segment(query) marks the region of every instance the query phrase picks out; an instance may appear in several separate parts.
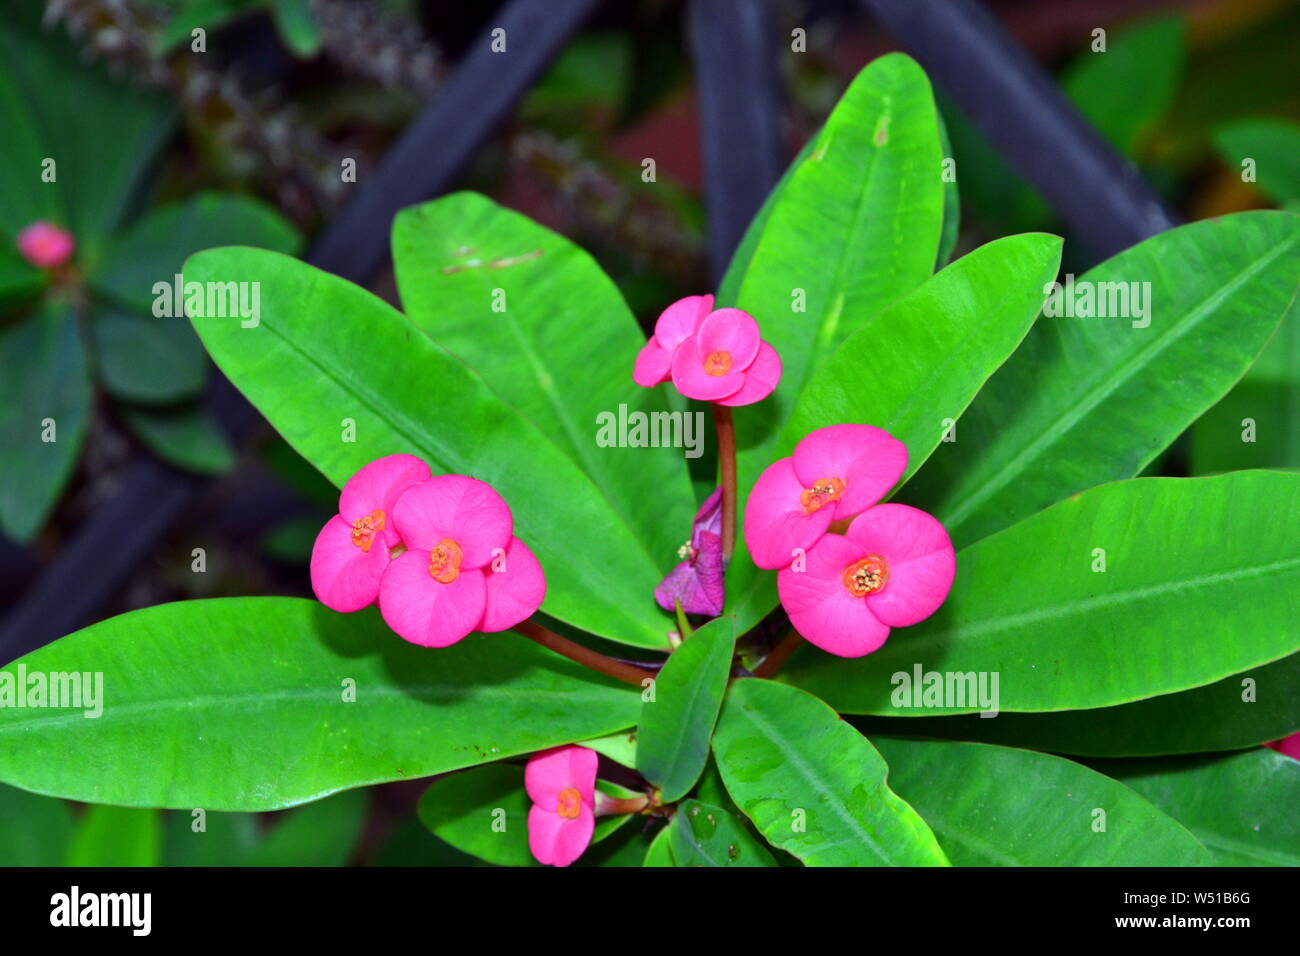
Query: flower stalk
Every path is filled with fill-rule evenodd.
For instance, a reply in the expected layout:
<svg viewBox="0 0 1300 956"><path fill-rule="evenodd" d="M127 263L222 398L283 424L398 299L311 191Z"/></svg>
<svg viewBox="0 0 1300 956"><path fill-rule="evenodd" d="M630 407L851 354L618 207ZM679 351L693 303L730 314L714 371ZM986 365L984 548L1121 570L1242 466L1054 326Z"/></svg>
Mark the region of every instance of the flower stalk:
<svg viewBox="0 0 1300 956"><path fill-rule="evenodd" d="M555 652L591 669L639 688L643 687L646 679L654 676L648 671L630 663L616 660L561 636L529 619L513 627L516 632Z"/></svg>
<svg viewBox="0 0 1300 956"><path fill-rule="evenodd" d="M729 561L734 550L736 533L737 495L736 457L734 425L730 407L715 403L711 403L717 434L722 490L722 547L724 562Z"/></svg>

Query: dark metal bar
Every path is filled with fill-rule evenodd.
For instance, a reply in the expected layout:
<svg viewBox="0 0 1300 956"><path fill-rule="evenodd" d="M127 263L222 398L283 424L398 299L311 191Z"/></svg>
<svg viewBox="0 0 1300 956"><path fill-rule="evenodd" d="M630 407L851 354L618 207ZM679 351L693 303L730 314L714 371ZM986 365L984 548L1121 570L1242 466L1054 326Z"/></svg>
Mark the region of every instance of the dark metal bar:
<svg viewBox="0 0 1300 956"><path fill-rule="evenodd" d="M353 282L368 282L388 258L391 219L400 208L433 196L448 188L599 0L513 0L491 24L440 91L388 153L373 174L363 179L358 196L325 230L306 259ZM114 592L122 586L138 563L192 506L209 483L140 454L125 470L120 490L85 522L20 602L13 607L0 630L0 662L8 662L86 624ZM211 398L223 426L236 437L246 434L260 418L225 379L217 378ZM506 52L492 52L492 30L503 28Z"/></svg>
<svg viewBox="0 0 1300 956"><path fill-rule="evenodd" d="M781 175L788 157L781 131L782 86L780 72L780 37L771 0L691 0L688 16L689 37L694 64L706 189L706 205L709 227L710 270L715 284L720 281L732 254L753 217Z"/></svg>
<svg viewBox="0 0 1300 956"><path fill-rule="evenodd" d="M1102 259L1178 224L1178 219L1147 184L1134 164L1115 151L1062 94L1051 77L1005 30L978 0L862 0L864 6L875 14L960 105L1014 169L1036 186L1081 242Z"/></svg>

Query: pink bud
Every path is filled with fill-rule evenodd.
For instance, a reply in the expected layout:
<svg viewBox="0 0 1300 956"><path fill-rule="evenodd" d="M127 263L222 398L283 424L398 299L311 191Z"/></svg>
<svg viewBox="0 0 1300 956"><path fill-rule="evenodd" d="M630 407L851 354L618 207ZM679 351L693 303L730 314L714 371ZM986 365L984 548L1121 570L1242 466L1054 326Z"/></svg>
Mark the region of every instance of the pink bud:
<svg viewBox="0 0 1300 956"><path fill-rule="evenodd" d="M61 266L71 258L75 249L75 240L71 233L47 221L37 221L24 228L17 238L17 246L20 253L30 264L39 268L52 269Z"/></svg>

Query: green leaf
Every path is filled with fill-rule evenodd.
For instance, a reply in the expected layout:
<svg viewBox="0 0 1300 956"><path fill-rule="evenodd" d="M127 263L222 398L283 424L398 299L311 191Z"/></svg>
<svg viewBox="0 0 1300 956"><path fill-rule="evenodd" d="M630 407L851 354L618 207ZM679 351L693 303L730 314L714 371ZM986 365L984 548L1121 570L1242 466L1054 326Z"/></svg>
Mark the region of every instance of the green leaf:
<svg viewBox="0 0 1300 956"><path fill-rule="evenodd" d="M624 405L629 417L667 413L665 389L643 389L631 380L632 362L646 340L615 285L587 253L552 231L475 193L459 193L399 212L393 231L393 256L402 303L411 321L434 341L470 365L497 394L532 422L582 469L663 574L677 562L675 551L689 531L695 508L682 448L604 446L600 443L601 421L620 421ZM695 435L703 442L703 413L697 414Z"/></svg>
<svg viewBox="0 0 1300 956"><path fill-rule="evenodd" d="M233 467L235 456L228 440L204 407L197 404L161 409L134 407L121 407L122 418L134 434L163 459L179 467L206 474L221 474Z"/></svg>
<svg viewBox="0 0 1300 956"><path fill-rule="evenodd" d="M676 867L672 851L672 826L666 826L659 830L653 839L644 859L643 867Z"/></svg>
<svg viewBox="0 0 1300 956"><path fill-rule="evenodd" d="M636 769L637 741L637 731L633 729L579 742L581 746L591 749L615 762L631 769Z"/></svg>
<svg viewBox="0 0 1300 956"><path fill-rule="evenodd" d="M710 740L726 689L735 647L735 626L732 617L721 617L710 621L698 629L668 658L654 683L654 698L643 702L638 729L637 770L661 788L665 802L676 802L693 788L708 760Z"/></svg>
<svg viewBox="0 0 1300 956"><path fill-rule="evenodd" d="M934 268L938 271L948 264L956 246L960 231L960 217L961 207L958 183L955 174L955 158L942 112L936 109L936 120L939 130L942 160L944 164L954 163L952 178L944 177L944 193L943 216L939 245ZM946 174L948 170L945 164L942 171Z"/></svg>
<svg viewBox="0 0 1300 956"><path fill-rule="evenodd" d="M313 13L309 0L271 0L272 15L279 35L289 49L299 57L312 57L318 53L321 46L321 37L320 28Z"/></svg>
<svg viewBox="0 0 1300 956"><path fill-rule="evenodd" d="M1150 282L1150 295L1142 294L1147 318L1042 317L1013 357L990 380L958 424L955 441L942 444L902 497L940 517L960 548L1077 491L1106 481L1135 476L1245 372L1294 301L1300 264L1300 216L1266 211L1245 213L1190 224L1153 237L1090 270L1076 284L1076 290L1107 283Z"/></svg>
<svg viewBox="0 0 1300 956"><path fill-rule="evenodd" d="M260 840L256 814L204 812L201 818L194 816L195 810L169 813L165 822L164 865L171 867L223 867L248 866ZM195 830L201 822L203 829Z"/></svg>
<svg viewBox="0 0 1300 956"><path fill-rule="evenodd" d="M162 864L162 821L158 811L101 805L88 806L77 824L68 853L66 865L72 867L156 867Z"/></svg>
<svg viewBox="0 0 1300 956"><path fill-rule="evenodd" d="M1083 52L1066 68L1060 80L1063 91L1092 125L1123 154L1131 155L1140 138L1167 112L1173 101L1181 80L1186 52L1186 30L1182 15L1154 17L1114 33L1105 51Z"/></svg>
<svg viewBox="0 0 1300 956"><path fill-rule="evenodd" d="M321 867L338 867L346 864L358 840L367 808L367 793L361 790L350 790L282 814L254 851L248 865L262 867L300 866Z"/></svg>
<svg viewBox="0 0 1300 956"><path fill-rule="evenodd" d="M374 609L347 615L333 613L315 601L284 598L241 598L181 602L128 613L77 632L23 658L3 671L102 673L105 698L100 718L85 719L81 710L0 708L0 780L39 792L126 805L229 810L274 810L361 785L432 775L630 727L640 709L637 695L514 634L472 635L451 648L434 651L406 643L388 630Z"/></svg>
<svg viewBox="0 0 1300 956"><path fill-rule="evenodd" d="M1279 204L1300 203L1300 125L1290 120L1271 117L1259 117L1239 120L1220 127L1214 131L1213 139L1221 156L1236 173L1244 173L1244 161L1250 160L1258 188Z"/></svg>
<svg viewBox="0 0 1300 956"><path fill-rule="evenodd" d="M296 252L300 244L299 232L276 209L254 198L218 192L205 192L155 208L112 241L96 273L89 278L96 291L127 309L184 327L191 332L175 302L175 284L188 255L207 248L231 245L246 245L289 254Z"/></svg>
<svg viewBox="0 0 1300 956"><path fill-rule="evenodd" d="M1060 259L1061 239L1034 233L993 241L959 259L906 297L880 311L846 341L810 379L773 451L774 457L790 454L800 438L818 428L848 422L864 422L886 429L906 444L910 460L904 480L922 465L989 378L1025 337L1045 297L1044 286L1054 279ZM747 552L737 555L728 577L728 588L742 633L776 605L775 575L757 570Z"/></svg>
<svg viewBox="0 0 1300 956"><path fill-rule="evenodd" d="M865 734L912 735L997 743L1065 754L1099 757L1154 756L1240 749L1279 739L1300 730L1300 696L1292 692L1300 683L1300 653L1198 688L1106 708L1028 714L1002 713L995 720L974 715L925 718L860 718L854 722Z"/></svg>
<svg viewBox="0 0 1300 956"><path fill-rule="evenodd" d="M1211 863L1207 851L1188 830L1129 789L1107 777L1065 759L1029 751L982 744L876 738L876 744L889 762L893 788L913 805L929 823L955 866L1199 866Z"/></svg>
<svg viewBox="0 0 1300 956"><path fill-rule="evenodd" d="M451 775L436 782L427 789L421 798L418 811L421 820L430 832L456 849L487 862L504 866L539 866L529 849L528 816L533 804L525 789L525 768L521 765L495 763ZM631 819L631 814L598 817L591 842L597 843L614 833ZM618 797L631 796L630 792L598 780L597 789Z"/></svg>
<svg viewBox="0 0 1300 956"><path fill-rule="evenodd" d="M1197 479L1144 478L1092 488L958 553L954 589L936 614L915 627L897 630L880 650L861 659L845 660L807 649L795 655L780 677L817 694L841 712L924 716L986 709L968 699L914 709L903 681L916 671L996 676L1001 711L1046 711L1105 707L1205 685L1300 650L1295 597L1300 591L1300 475L1260 471Z"/></svg>
<svg viewBox="0 0 1300 956"><path fill-rule="evenodd" d="M0 470L0 531L20 544L30 540L42 526L72 473L87 426L91 405L90 382L86 356L71 307L54 301L0 333L0 366L6 370L0 381L0 445L4 450L4 466Z"/></svg>
<svg viewBox="0 0 1300 956"><path fill-rule="evenodd" d="M768 841L812 866L945 866L948 862L925 822L885 784L889 767L870 743L822 702L800 690L757 679L738 680L729 691L714 738L715 759L728 792Z"/></svg>
<svg viewBox="0 0 1300 956"><path fill-rule="evenodd" d="M67 804L59 800L0 785L0 867L60 866L64 864L73 831L72 815Z"/></svg>
<svg viewBox="0 0 1300 956"><path fill-rule="evenodd" d="M1097 770L1116 778L1186 826L1209 851L1217 866L1300 866L1300 818L1295 811L1300 805L1300 761L1262 747L1238 754L1150 760L1103 761L1093 764Z"/></svg>
<svg viewBox="0 0 1300 956"><path fill-rule="evenodd" d="M195 396L202 390L208 371L208 364L204 350L189 324L182 318L148 318L111 308L97 310L90 326L98 377L108 394L125 401L152 404L164 404Z"/></svg>
<svg viewBox="0 0 1300 956"><path fill-rule="evenodd" d="M47 281L43 272L28 264L18 253L15 245L0 241L0 307L7 307L14 303L20 303L36 294Z"/></svg>
<svg viewBox="0 0 1300 956"><path fill-rule="evenodd" d="M750 835L741 823L725 810L696 800L686 800L679 805L670 826L669 848L677 866L734 867L776 867L777 863L766 849Z"/></svg>
<svg viewBox="0 0 1300 956"><path fill-rule="evenodd" d="M512 507L515 532L536 554L548 578L545 612L582 629L626 643L666 650L666 630L651 598L662 571L601 490L561 450L487 387L479 375L434 343L392 307L353 284L276 253L240 248L201 252L186 263L185 281L260 281L261 320L250 329L234 318L194 318L195 327L218 365L300 454L340 487L363 465L377 457L400 452L420 455L436 473L470 474L490 482ZM348 422L355 424L355 441L343 441ZM347 316L347 321L321 321L321 316ZM689 519L676 533L689 533Z"/></svg>
<svg viewBox="0 0 1300 956"><path fill-rule="evenodd" d="M93 263L104 237L121 222L148 168L173 127L173 109L162 96L136 89L112 78L102 66L89 63L63 30L43 27L38 4L23 4L0 24L0 124L6 131L6 171L0 174L0 227L13 234L35 218L50 218L70 228L77 239L79 260ZM56 160L54 183L42 179L44 158ZM10 133L14 135L14 162L9 162Z"/></svg>
<svg viewBox="0 0 1300 956"><path fill-rule="evenodd" d="M757 407L737 410L740 486L746 490L774 457L773 445L805 382L832 349L888 304L911 291L932 275L943 223L944 196L938 123L929 82L920 67L905 55L893 53L873 61L855 79L819 133L811 150L781 187L760 234L738 292L736 304L756 317L764 337L780 354L784 371L777 391Z"/></svg>

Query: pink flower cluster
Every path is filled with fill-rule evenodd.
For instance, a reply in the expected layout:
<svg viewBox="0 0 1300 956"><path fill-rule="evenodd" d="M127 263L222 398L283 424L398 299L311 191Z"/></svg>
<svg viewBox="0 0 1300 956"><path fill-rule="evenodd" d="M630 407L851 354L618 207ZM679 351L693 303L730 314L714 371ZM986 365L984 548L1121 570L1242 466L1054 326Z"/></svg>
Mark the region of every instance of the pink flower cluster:
<svg viewBox="0 0 1300 956"><path fill-rule="evenodd" d="M525 771L525 788L533 803L528 816L529 845L532 855L543 864L565 867L576 861L590 844L594 831L596 807L595 785L599 758L593 750L574 745L566 745L537 753L530 758Z"/></svg>
<svg viewBox="0 0 1300 956"><path fill-rule="evenodd" d="M75 250L75 240L71 233L47 221L36 221L25 227L18 235L16 244L21 255L29 263L37 268L48 269L58 268L69 260Z"/></svg>
<svg viewBox="0 0 1300 956"><path fill-rule="evenodd" d="M736 308L713 309L713 295L684 297L671 305L658 317L654 333L636 358L633 380L644 387L653 387L670 380L685 397L730 406L742 406L755 403L770 395L780 381L782 366L778 353L766 342L761 340L757 323L748 313Z"/></svg>
<svg viewBox="0 0 1300 956"><path fill-rule="evenodd" d="M498 493L487 483L461 475L432 476L427 464L413 455L397 454L373 460L351 477L341 492L338 514L325 524L314 543L310 568L313 591L324 604L339 612L354 612L377 602L384 620L403 639L422 646L443 647L456 643L473 631L494 632L509 629L534 614L545 598L546 584L541 566L527 546L513 535L512 511Z"/></svg>
<svg viewBox="0 0 1300 956"><path fill-rule="evenodd" d="M813 431L799 442L791 457L780 459L765 470L751 491L744 517L745 540L756 566L778 570L778 595L794 627L808 642L842 657L860 657L880 648L892 628L915 624L934 613L947 597L955 574L955 553L947 532L935 518L918 509L899 504L878 504L907 469L906 446L879 427L846 423ZM831 530L834 522L839 527L852 520L842 535Z"/></svg>

